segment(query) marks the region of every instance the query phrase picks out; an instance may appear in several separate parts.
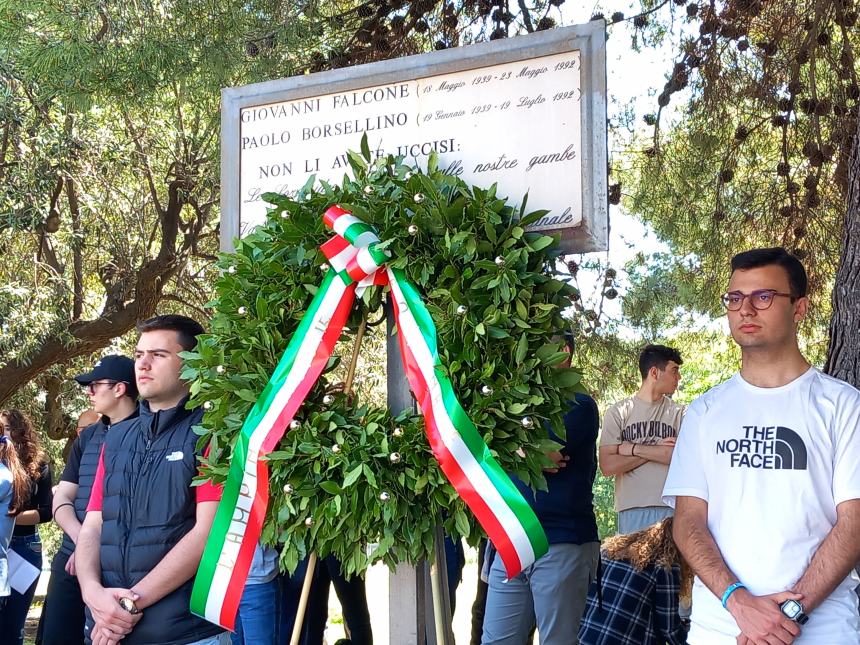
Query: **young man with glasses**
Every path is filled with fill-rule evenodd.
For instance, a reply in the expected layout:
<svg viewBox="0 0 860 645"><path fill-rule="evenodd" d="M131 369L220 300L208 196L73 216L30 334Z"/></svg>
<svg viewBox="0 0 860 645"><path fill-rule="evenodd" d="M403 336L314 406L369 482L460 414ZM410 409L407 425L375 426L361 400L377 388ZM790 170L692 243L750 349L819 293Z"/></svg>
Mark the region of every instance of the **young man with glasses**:
<svg viewBox="0 0 860 645"><path fill-rule="evenodd" d="M854 588L858 580L853 568L860 557L860 391L811 367L799 350L796 330L809 309L806 272L800 262L781 248L748 250L733 257L728 291L723 297L732 336L741 349L742 363L739 373L701 396L687 408L664 490L664 501L675 506L674 539L697 575L693 590L691 644L860 644L860 620Z"/></svg>
<svg viewBox="0 0 860 645"><path fill-rule="evenodd" d="M106 435L113 425L137 415L137 390L135 382L134 363L130 358L118 355L110 355L99 360L90 372L76 376L75 381L87 390L92 408L80 416L87 419L94 413L95 421L79 431L53 497L53 518L64 531L62 543L52 562L50 578L39 627L38 645L71 645L84 643L85 608L76 574L75 561L75 548L90 496L102 445Z"/></svg>

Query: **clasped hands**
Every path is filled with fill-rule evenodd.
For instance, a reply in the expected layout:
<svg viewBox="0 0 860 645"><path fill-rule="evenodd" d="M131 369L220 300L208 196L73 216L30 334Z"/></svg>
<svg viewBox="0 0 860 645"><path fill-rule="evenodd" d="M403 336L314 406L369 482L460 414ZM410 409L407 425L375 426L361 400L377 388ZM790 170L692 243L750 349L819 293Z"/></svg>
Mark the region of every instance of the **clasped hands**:
<svg viewBox="0 0 860 645"><path fill-rule="evenodd" d="M114 645L122 640L126 635L130 633L142 616L142 613L133 614L120 606L119 601L122 597L130 598L135 601L139 598L136 593L128 589L100 587L90 593L85 600L92 613L95 624L91 633L91 638L93 645Z"/></svg>
<svg viewBox="0 0 860 645"><path fill-rule="evenodd" d="M761 596L754 596L745 589L739 589L730 596L726 606L742 632L737 638L737 645L790 645L800 634L801 626L786 616L780 609L781 604L790 599L801 601L804 596L795 592L787 591Z"/></svg>

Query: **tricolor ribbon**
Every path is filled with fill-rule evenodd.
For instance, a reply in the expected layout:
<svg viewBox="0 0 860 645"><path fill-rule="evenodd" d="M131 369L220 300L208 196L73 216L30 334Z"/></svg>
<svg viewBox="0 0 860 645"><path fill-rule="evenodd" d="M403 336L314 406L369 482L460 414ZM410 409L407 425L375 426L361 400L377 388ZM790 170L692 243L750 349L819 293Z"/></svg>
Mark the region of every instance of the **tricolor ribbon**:
<svg viewBox="0 0 860 645"><path fill-rule="evenodd" d="M443 472L494 543L511 578L549 550L546 537L534 512L495 460L458 400L439 360L435 326L416 289L402 271L385 266L389 258L373 228L336 205L324 212L324 223L337 234L321 247L331 266L266 387L246 419L236 443L228 476L193 587L191 611L232 631L252 559L262 528L268 503L268 471L263 457L275 448L332 354L356 297L370 285L389 285L393 301L399 342L409 384L422 411L429 443Z"/></svg>

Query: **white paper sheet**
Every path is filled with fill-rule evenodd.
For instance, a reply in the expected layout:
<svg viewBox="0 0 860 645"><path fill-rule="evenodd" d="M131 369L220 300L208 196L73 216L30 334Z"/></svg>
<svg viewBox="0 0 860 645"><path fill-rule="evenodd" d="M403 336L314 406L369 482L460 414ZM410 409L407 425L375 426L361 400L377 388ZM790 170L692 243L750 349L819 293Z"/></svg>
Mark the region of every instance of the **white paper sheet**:
<svg viewBox="0 0 860 645"><path fill-rule="evenodd" d="M40 575L40 570L19 555L14 551L10 549L7 553L8 563L8 578L10 586L19 593L24 594L26 591Z"/></svg>

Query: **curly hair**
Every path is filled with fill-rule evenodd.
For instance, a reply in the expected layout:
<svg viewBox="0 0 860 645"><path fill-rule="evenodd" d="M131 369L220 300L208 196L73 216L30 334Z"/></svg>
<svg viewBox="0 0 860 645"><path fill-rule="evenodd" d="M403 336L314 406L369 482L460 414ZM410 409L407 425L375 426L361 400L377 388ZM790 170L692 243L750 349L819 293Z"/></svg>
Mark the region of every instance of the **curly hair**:
<svg viewBox="0 0 860 645"><path fill-rule="evenodd" d="M677 548L672 536L673 518L669 517L643 530L629 534L610 537L603 542L602 549L609 559L626 561L639 571L651 566L660 566L666 569L671 569L673 565L679 565L681 570L681 597L687 600L691 597L693 577L693 571Z"/></svg>
<svg viewBox="0 0 860 645"><path fill-rule="evenodd" d="M22 465L32 480L38 480L42 466L47 460L40 437L34 429L30 418L20 410L14 409L7 409L0 412L0 420L9 434Z"/></svg>

